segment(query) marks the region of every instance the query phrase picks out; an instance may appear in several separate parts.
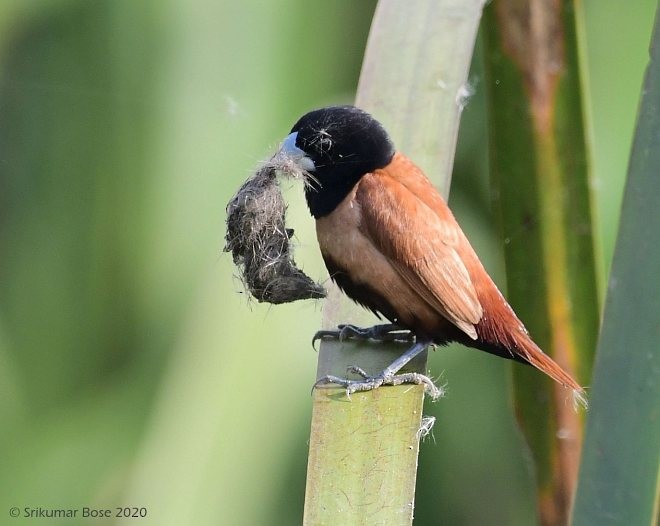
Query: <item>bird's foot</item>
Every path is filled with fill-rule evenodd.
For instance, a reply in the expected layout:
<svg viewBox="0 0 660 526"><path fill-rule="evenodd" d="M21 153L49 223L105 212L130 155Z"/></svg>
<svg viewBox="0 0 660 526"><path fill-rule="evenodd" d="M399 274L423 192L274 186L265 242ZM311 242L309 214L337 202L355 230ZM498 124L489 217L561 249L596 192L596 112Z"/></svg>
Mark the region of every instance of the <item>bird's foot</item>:
<svg viewBox="0 0 660 526"><path fill-rule="evenodd" d="M311 343L315 345L316 341L326 338L342 341L349 339L364 340L370 340L382 342L391 341L410 342L414 341L415 336L412 332L395 324L382 324L366 328L362 328L354 325L346 324L339 324L336 330L320 330L316 332Z"/></svg>
<svg viewBox="0 0 660 526"><path fill-rule="evenodd" d="M433 401L437 400L443 393L441 389L437 387L429 377L419 373L413 372L398 374L389 374L385 371L375 376L368 375L362 368L355 366L351 366L347 369L347 373L352 373L362 377L362 380L352 380L332 375L327 375L321 378L314 384L314 388L326 384L335 384L344 387L349 398L351 394L358 392L374 390L384 385L388 385L395 386L407 383L411 384L424 385L425 391Z"/></svg>

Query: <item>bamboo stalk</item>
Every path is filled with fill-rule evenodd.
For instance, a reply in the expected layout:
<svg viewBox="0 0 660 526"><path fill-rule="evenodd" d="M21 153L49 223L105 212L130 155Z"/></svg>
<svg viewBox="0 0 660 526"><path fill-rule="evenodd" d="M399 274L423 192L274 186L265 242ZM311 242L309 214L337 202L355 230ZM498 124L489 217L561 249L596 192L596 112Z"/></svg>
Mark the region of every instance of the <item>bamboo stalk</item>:
<svg viewBox="0 0 660 526"><path fill-rule="evenodd" d="M476 34L484 0L424 0L413 4L400 0L380 0L370 33L355 104L374 114L390 132L397 147L416 161L436 183L443 194L448 195L459 121ZM403 385L353 395L349 401L342 388L316 389L314 395L304 519L304 524L366 524L411 525L413 517L415 482L423 401L423 387ZM317 377L329 374L344 375L348 365L359 365L372 374L378 372L402 353L404 347L397 344L377 345L325 341L321 343ZM375 320L331 287L324 309L323 326L328 329L347 322L362 325L372 325ZM408 364L407 370L426 372L426 355Z"/></svg>

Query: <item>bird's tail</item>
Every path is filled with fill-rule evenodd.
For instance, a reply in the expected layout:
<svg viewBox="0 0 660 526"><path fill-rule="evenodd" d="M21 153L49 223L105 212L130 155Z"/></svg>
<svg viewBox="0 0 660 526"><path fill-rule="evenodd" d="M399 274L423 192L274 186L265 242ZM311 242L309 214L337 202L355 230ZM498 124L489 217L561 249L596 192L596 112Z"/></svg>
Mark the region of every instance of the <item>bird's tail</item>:
<svg viewBox="0 0 660 526"><path fill-rule="evenodd" d="M564 370L551 358L540 349L530 338L525 336L516 338L516 346L520 356L530 364L541 371L566 388L572 390L573 403L575 408L588 408L588 402L585 389L576 382L571 375Z"/></svg>

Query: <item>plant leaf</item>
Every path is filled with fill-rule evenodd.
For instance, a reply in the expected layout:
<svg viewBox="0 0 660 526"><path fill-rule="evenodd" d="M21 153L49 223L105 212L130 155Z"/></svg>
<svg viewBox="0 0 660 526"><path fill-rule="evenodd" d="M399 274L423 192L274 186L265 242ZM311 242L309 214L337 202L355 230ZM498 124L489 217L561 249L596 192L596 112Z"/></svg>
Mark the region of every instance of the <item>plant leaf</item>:
<svg viewBox="0 0 660 526"><path fill-rule="evenodd" d="M660 337L660 246L658 242L660 177L660 9L656 15L654 32L650 48L650 60L646 74L623 203L620 226L609 284L604 318L595 365L591 412L589 416L573 518L573 525L657 524L659 504L660 458Z"/></svg>
<svg viewBox="0 0 660 526"><path fill-rule="evenodd" d="M540 347L584 385L589 377L598 324L598 301L587 149L582 110L575 14L570 1L552 3L499 0L486 9L487 62L492 183L500 215L506 264L508 299ZM539 512L543 524L557 524L566 520L577 473L582 422L573 411L566 391L530 368L514 366L515 402L518 420L530 446L537 478Z"/></svg>

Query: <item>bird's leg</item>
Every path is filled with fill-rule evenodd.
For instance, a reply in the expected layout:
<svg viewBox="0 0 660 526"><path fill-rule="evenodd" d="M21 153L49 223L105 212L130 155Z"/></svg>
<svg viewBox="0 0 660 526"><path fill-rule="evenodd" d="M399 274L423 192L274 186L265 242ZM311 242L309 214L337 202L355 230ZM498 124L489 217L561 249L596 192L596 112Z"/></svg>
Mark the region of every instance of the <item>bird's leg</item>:
<svg viewBox="0 0 660 526"><path fill-rule="evenodd" d="M362 368L355 366L349 367L347 371L361 376L363 380L351 380L332 375L327 375L321 378L314 384L315 388L322 384L336 384L345 387L348 396L356 392L373 390L383 385L400 385L405 383L418 384L423 384L426 392L434 400L441 396L442 392L429 377L419 373L413 372L397 374L400 369L431 345L430 341L426 340L417 342L398 358L376 376L369 376Z"/></svg>
<svg viewBox="0 0 660 526"><path fill-rule="evenodd" d="M338 325L337 330L321 330L316 332L311 343L314 345L316 341L325 338L337 339L341 341L348 339L386 341L414 341L414 334L410 331L398 325L392 323L388 324L375 325L367 328L363 328L348 324L342 324Z"/></svg>

